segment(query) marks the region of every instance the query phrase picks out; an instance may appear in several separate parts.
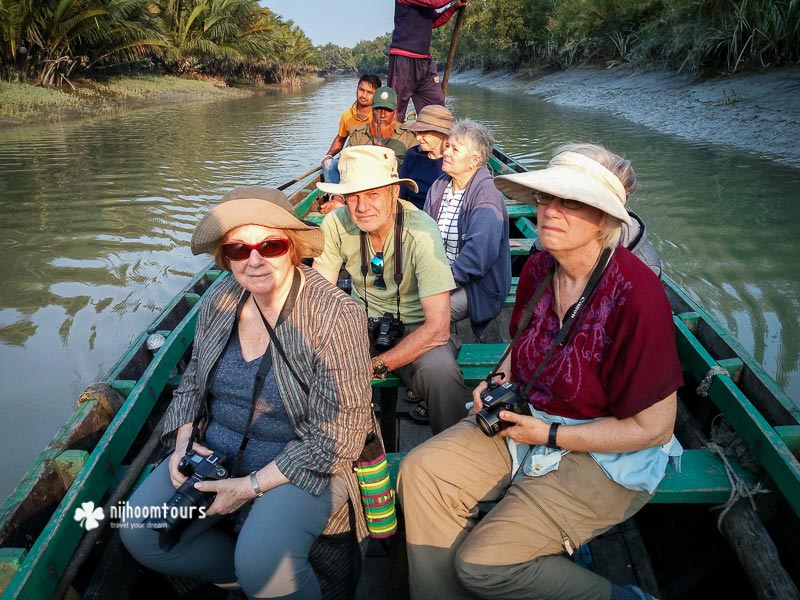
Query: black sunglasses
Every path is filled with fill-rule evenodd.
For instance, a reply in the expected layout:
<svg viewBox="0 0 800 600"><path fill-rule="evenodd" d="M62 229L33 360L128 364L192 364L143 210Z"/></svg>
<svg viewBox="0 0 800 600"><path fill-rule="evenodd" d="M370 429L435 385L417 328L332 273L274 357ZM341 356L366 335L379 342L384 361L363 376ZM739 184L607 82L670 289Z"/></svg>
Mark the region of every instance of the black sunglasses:
<svg viewBox="0 0 800 600"><path fill-rule="evenodd" d="M383 253L378 251L371 261L371 270L376 276L375 283L375 287L381 290L386 290L386 284L383 278L384 266Z"/></svg>

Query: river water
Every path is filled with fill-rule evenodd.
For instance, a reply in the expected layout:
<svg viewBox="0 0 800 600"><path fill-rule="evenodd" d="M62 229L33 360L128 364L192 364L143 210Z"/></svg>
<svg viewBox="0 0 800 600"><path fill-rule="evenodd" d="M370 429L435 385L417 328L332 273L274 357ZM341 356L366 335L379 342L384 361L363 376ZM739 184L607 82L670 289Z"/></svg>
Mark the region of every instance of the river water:
<svg viewBox="0 0 800 600"><path fill-rule="evenodd" d="M190 255L189 243L194 225L224 192L237 185L277 185L310 168L325 153L336 130L340 112L353 101L355 80L341 79L295 92L268 90L244 99L147 107L119 114L62 123L0 129L0 282L0 407L0 499L5 498L74 408L75 397L110 368L135 337L209 259ZM725 148L687 142L597 112L553 106L535 99L453 85L447 102L457 115L477 118L492 128L500 145L529 168L542 167L558 144L572 140L599 142L633 160L641 185L630 205L644 218L669 275L733 333L796 402L800 403L800 271L797 267L800 172Z"/></svg>

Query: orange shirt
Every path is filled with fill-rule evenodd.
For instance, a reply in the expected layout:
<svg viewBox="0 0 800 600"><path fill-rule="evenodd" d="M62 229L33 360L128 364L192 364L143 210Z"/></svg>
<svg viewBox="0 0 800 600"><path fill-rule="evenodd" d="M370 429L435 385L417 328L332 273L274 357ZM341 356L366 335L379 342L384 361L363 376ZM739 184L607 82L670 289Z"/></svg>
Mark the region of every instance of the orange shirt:
<svg viewBox="0 0 800 600"><path fill-rule="evenodd" d="M362 118L358 116L355 102L351 107L344 111L341 116L339 125L338 136L345 138L349 136L349 133L352 128L363 125L369 121L370 117L370 113L368 112L367 116Z"/></svg>

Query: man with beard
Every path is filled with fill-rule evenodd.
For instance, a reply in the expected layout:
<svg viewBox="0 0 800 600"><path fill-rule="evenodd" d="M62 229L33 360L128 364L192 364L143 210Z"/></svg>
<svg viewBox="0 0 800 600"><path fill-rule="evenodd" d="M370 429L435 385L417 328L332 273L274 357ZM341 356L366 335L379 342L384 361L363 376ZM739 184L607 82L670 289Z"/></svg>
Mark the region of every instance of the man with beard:
<svg viewBox="0 0 800 600"><path fill-rule="evenodd" d="M365 74L359 79L356 92L356 100L353 105L343 112L340 119L338 132L321 164L324 180L330 182L335 183L339 181L337 156L344 146L352 129L368 122L371 116L372 102L375 90L381 87L381 81L378 76L371 74Z"/></svg>

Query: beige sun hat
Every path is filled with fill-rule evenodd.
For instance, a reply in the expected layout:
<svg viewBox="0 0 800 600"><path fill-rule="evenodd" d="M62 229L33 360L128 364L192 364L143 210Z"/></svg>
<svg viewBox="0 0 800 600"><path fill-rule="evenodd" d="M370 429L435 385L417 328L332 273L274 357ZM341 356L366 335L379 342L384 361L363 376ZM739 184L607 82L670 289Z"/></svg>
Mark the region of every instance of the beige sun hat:
<svg viewBox="0 0 800 600"><path fill-rule="evenodd" d="M340 175L340 183L317 183L317 188L326 193L344 195L386 186L398 183L404 183L415 192L419 191L416 182L411 179L398 177L398 168L395 152L389 148L381 146L361 145L345 148L341 153L338 167Z"/></svg>
<svg viewBox="0 0 800 600"><path fill-rule="evenodd" d="M403 126L404 129L413 132L424 132L433 131L448 135L453 125L453 116L451 111L444 106L438 105L428 105L421 109L416 120Z"/></svg>
<svg viewBox="0 0 800 600"><path fill-rule="evenodd" d="M495 177L494 182L497 188L508 197L530 204L535 204L534 192L539 191L561 198L575 200L596 208L620 220L630 226L631 220L625 207L627 196L624 186L617 176L600 163L582 154L570 151L566 151L555 156L545 169Z"/></svg>
<svg viewBox="0 0 800 600"><path fill-rule="evenodd" d="M246 186L236 188L225 194L218 205L206 214L196 226L191 242L192 253L196 255L204 253L214 254L219 244L227 232L237 227L250 224L295 232L295 248L299 258L312 258L320 255L324 248L324 234L318 226L307 224L294 216L293 207L286 195L277 189L258 186Z"/></svg>

